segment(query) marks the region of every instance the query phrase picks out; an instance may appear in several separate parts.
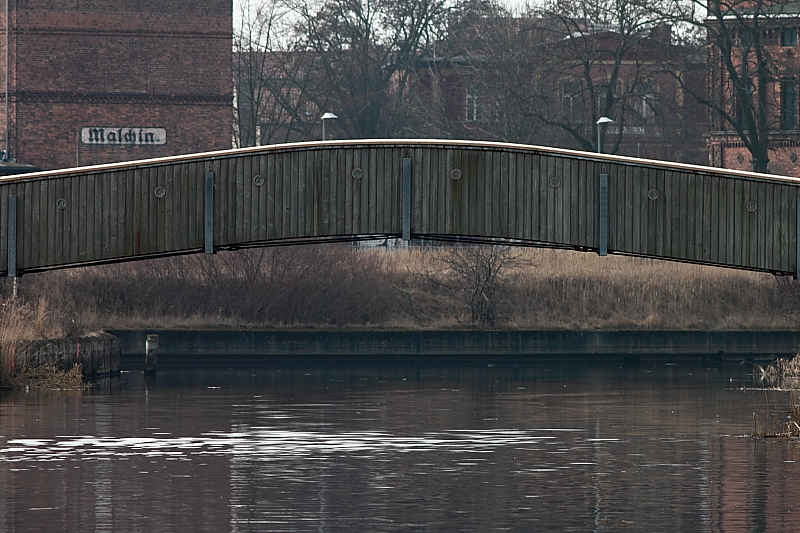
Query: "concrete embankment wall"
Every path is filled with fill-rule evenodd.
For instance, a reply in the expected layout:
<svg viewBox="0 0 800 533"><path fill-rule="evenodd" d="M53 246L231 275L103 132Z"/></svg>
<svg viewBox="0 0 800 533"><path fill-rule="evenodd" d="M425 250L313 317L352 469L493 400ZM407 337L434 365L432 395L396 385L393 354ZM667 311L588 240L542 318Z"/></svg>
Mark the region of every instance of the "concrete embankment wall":
<svg viewBox="0 0 800 533"><path fill-rule="evenodd" d="M268 331L242 330L200 331L153 330L139 331L113 330L113 334L121 338L123 357L143 355L147 333L159 334L159 360L197 356L263 356L279 359L290 359L294 356L310 356L340 358L362 358L394 356L417 359L422 356L468 360L495 356L503 358L521 357L554 360L582 357L611 360L628 357L666 359L695 358L727 361L756 360L770 360L776 357L793 355L800 347L800 332L788 331L451 331L318 331L314 330Z"/></svg>
<svg viewBox="0 0 800 533"><path fill-rule="evenodd" d="M75 338L55 339L35 341L17 349L15 355L15 364L18 369L26 365L54 364L65 370L70 370L75 364L81 364L84 376L90 377L111 374L119 371L120 367L121 344L119 338L105 332L98 332Z"/></svg>

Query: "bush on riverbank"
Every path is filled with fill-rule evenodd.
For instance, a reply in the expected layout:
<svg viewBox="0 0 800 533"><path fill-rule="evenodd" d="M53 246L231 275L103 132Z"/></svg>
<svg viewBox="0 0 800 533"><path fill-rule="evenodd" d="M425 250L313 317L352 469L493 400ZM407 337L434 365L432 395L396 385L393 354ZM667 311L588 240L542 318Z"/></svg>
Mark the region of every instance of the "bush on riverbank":
<svg viewBox="0 0 800 533"><path fill-rule="evenodd" d="M349 327L448 328L464 326L545 329L788 329L800 322L800 305L792 301L792 291L799 293L798 282L758 273L620 256L599 257L594 254L542 249L511 248L512 260L494 274L493 286L479 286L487 278L453 264L453 247L395 249L365 249L331 244L223 252L213 256L197 255L33 274L22 279L21 293L27 301L46 301L54 328L72 336L89 330L133 327Z"/></svg>

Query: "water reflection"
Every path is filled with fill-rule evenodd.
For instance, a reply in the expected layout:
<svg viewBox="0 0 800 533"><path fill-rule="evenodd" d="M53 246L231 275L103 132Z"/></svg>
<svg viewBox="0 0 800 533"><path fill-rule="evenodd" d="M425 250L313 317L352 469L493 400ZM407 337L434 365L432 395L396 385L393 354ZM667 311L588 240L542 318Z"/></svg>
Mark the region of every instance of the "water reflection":
<svg viewBox="0 0 800 533"><path fill-rule="evenodd" d="M701 531L800 530L797 443L747 437L764 391L742 390L742 370L668 367L607 368L571 365L567 367L448 369L424 368L178 368L163 370L151 384L136 372L87 393L4 393L0 399L0 529L7 531L287 531L482 531L486 530Z"/></svg>

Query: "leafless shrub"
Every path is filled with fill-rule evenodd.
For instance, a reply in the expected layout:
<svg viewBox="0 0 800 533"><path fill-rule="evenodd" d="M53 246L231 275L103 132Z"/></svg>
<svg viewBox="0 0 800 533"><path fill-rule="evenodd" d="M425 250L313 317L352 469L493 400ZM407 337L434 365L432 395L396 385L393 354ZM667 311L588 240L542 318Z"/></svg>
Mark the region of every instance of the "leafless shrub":
<svg viewBox="0 0 800 533"><path fill-rule="evenodd" d="M500 310L503 296L509 285L509 272L520 265L518 250L507 246L489 245L474 245L470 244L442 248L433 258L434 268L423 271L423 276L435 286L442 287L452 292L458 302L470 312L471 323L492 326L496 324Z"/></svg>

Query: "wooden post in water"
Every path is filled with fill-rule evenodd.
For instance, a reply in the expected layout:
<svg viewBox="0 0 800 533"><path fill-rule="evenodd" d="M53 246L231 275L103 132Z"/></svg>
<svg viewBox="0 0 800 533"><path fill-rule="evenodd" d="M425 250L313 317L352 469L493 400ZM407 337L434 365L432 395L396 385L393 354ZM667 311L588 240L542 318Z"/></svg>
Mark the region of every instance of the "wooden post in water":
<svg viewBox="0 0 800 533"><path fill-rule="evenodd" d="M158 345L158 335L154 334L148 334L146 341L145 374L152 374L156 372L157 353Z"/></svg>

